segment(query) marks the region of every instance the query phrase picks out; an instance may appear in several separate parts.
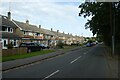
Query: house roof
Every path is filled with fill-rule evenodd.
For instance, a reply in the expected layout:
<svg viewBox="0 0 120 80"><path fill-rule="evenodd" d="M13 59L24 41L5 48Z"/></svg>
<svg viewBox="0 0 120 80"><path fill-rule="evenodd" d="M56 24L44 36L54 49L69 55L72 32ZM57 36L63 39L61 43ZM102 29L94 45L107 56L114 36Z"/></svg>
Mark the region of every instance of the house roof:
<svg viewBox="0 0 120 80"><path fill-rule="evenodd" d="M41 30L45 33L43 34L51 35L55 36L55 35L52 31L45 29L41 28Z"/></svg>
<svg viewBox="0 0 120 80"><path fill-rule="evenodd" d="M2 32L2 38L6 38L13 39L20 39L20 35L19 37L18 35L14 33Z"/></svg>
<svg viewBox="0 0 120 80"><path fill-rule="evenodd" d="M22 30L30 31L43 33L43 31L35 25L33 25L21 22L13 20Z"/></svg>
<svg viewBox="0 0 120 80"><path fill-rule="evenodd" d="M54 34L60 37L64 37L63 33L58 32L54 31L52 31Z"/></svg>
<svg viewBox="0 0 120 80"><path fill-rule="evenodd" d="M68 38L69 37L71 36L67 34L64 34L64 36Z"/></svg>
<svg viewBox="0 0 120 80"><path fill-rule="evenodd" d="M17 28L17 27L10 19L9 21L7 16L0 16L0 18L2 21L2 25L0 25L1 26L5 26L13 28Z"/></svg>

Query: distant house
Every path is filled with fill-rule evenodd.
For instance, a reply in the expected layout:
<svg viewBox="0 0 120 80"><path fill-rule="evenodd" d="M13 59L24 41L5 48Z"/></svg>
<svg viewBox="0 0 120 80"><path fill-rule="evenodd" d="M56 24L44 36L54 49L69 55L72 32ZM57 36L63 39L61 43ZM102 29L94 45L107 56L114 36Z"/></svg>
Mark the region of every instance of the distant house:
<svg viewBox="0 0 120 80"><path fill-rule="evenodd" d="M56 35L51 31L46 29L41 28L41 29L44 33L43 32L44 39L43 43L50 46L55 46L55 39Z"/></svg>
<svg viewBox="0 0 120 80"><path fill-rule="evenodd" d="M21 38L23 43L24 42L36 42L40 43L42 41L44 37L43 36L43 31L41 29L34 25L29 24L29 22L30 21L26 20L26 23L13 20L14 24L19 28L16 30L16 34L18 34Z"/></svg>
<svg viewBox="0 0 120 80"><path fill-rule="evenodd" d="M69 34L65 34L64 32L65 40L65 44L70 45L71 45L72 41L71 36Z"/></svg>
<svg viewBox="0 0 120 80"><path fill-rule="evenodd" d="M60 42L64 43L65 41L65 35L64 37L63 33L59 32L59 30L55 31L51 31L56 35L55 39L55 43L56 45L59 41Z"/></svg>
<svg viewBox="0 0 120 80"><path fill-rule="evenodd" d="M18 47L20 42L20 36L15 33L17 28L18 28L13 22L11 19L11 14L12 13L8 12L8 16L4 16L0 15L0 20L2 20L2 25L0 25L0 31L2 35L2 40L1 38L2 45L2 49L7 49L7 45L10 44L14 45L12 46L14 47Z"/></svg>

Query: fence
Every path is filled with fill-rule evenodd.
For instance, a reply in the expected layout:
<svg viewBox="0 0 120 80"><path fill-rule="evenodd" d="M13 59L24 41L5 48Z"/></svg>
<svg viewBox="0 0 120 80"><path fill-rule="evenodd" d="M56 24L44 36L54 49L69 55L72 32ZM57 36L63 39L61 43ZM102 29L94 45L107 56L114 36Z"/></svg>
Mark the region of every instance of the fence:
<svg viewBox="0 0 120 80"><path fill-rule="evenodd" d="M27 52L27 48L23 47L19 48L7 49L4 50L3 48L2 52L2 56L9 56L17 54L26 54Z"/></svg>

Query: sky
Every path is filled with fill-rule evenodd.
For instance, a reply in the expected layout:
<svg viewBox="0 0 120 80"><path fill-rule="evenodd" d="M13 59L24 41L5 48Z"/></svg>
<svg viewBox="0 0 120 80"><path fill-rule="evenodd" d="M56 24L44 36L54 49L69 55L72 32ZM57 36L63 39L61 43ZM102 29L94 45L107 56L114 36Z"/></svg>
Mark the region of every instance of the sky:
<svg viewBox="0 0 120 80"><path fill-rule="evenodd" d="M3 15L7 16L7 12L10 10L12 15L12 19L22 22L24 22L28 19L30 24L37 25L37 26L41 25L42 28L49 29L49 31L52 27L54 31L55 31L59 30L60 32L69 33L75 35L87 37L91 37L93 36L92 32L88 29L86 30L84 25L88 21L86 20L91 18L87 18L87 19L82 16L78 16L78 15L80 11L79 6L83 1L84 0L79 1L65 0L58 1L60 0L51 0L53 1L47 0L30 0L29 2L24 0L25 1L20 0L12 1L4 0L0 6L0 14Z"/></svg>

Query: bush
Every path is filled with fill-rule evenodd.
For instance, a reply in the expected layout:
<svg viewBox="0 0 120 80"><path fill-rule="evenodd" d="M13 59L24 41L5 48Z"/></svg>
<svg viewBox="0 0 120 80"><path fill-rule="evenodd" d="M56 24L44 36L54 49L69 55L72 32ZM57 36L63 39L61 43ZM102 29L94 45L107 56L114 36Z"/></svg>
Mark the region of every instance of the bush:
<svg viewBox="0 0 120 80"><path fill-rule="evenodd" d="M78 45L83 46L85 44L80 44Z"/></svg>
<svg viewBox="0 0 120 80"><path fill-rule="evenodd" d="M64 44L65 43L59 42L56 46L59 48L63 48Z"/></svg>
<svg viewBox="0 0 120 80"><path fill-rule="evenodd" d="M8 50L9 49L12 49L13 48L13 44L11 43L7 45Z"/></svg>

